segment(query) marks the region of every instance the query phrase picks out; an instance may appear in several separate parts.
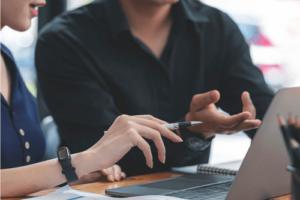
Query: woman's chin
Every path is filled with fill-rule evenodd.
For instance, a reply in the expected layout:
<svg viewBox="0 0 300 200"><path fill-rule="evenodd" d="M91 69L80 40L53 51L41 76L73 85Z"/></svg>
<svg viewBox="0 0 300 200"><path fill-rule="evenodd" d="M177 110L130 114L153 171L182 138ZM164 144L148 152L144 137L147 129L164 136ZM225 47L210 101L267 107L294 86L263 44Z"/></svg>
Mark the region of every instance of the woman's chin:
<svg viewBox="0 0 300 200"><path fill-rule="evenodd" d="M26 31L30 28L31 24L31 19L30 21L21 23L19 24L17 24L9 26L11 28L14 30L22 32Z"/></svg>
<svg viewBox="0 0 300 200"><path fill-rule="evenodd" d="M20 27L20 29L16 30L22 32L26 31L30 28L31 24L28 25L30 26L26 26Z"/></svg>

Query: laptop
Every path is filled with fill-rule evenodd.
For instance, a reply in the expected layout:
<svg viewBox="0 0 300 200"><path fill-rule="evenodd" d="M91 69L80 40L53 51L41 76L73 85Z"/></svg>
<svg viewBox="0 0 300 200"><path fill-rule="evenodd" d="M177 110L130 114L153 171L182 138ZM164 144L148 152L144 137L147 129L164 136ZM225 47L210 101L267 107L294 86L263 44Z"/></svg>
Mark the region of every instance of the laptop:
<svg viewBox="0 0 300 200"><path fill-rule="evenodd" d="M251 146L244 160L236 177L204 174L191 174L180 177L173 178L142 184L106 190L106 194L126 197L130 196L151 195L160 195L177 197L185 199L225 200L257 200L273 198L291 193L291 176L286 168L289 164L288 154L281 134L277 120L277 114L279 113L287 119L289 112L300 116L300 87L296 88L292 88L282 89L278 91L269 107L255 136Z"/></svg>

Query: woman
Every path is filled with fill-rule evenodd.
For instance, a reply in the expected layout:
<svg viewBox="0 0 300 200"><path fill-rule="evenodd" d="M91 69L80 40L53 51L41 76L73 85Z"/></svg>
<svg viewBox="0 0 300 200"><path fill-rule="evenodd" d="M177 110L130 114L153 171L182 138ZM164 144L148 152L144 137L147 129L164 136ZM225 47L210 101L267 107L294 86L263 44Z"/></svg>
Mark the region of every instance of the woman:
<svg viewBox="0 0 300 200"><path fill-rule="evenodd" d="M66 177L62 172L62 165L55 159L41 162L45 149L45 140L39 124L36 102L34 98L27 90L16 67L13 57L8 49L3 45L1 45L1 154L1 183L2 197L8 197L21 196L59 185L67 181ZM92 181L95 173L100 170L105 174L109 174L114 170L121 173L120 169L113 165L123 157L132 147L137 146L142 150L145 156L147 165L151 168L153 167L151 150L147 142L142 137L153 140L158 150L158 157L161 162L165 163L165 148L161 136L162 135L170 139L175 142L181 142L182 139L166 128L162 126L165 122L150 116L128 116L124 115L117 118L107 132L94 146L83 152L71 155L72 164L79 179L79 183ZM8 26L17 31L25 31L30 27L32 18L38 15L36 8L45 5L45 0L1 0L1 30L4 26ZM122 174L114 178L119 181L121 175L124 179L126 174ZM114 177L109 180L113 181Z"/></svg>

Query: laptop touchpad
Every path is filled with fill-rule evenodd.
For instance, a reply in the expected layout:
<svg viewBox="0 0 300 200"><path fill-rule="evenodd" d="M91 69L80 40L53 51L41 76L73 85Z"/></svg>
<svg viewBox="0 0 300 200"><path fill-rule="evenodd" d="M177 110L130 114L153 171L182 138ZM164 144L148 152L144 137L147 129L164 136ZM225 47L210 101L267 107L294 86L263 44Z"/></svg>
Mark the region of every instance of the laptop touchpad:
<svg viewBox="0 0 300 200"><path fill-rule="evenodd" d="M200 174L196 174L194 175L188 175L181 177L174 178L165 180L148 183L139 185L141 187L145 187L154 188L165 189L178 190L199 186L206 185L212 183L224 181L229 180L233 180L234 178L235 177L222 176L214 175Z"/></svg>
<svg viewBox="0 0 300 200"><path fill-rule="evenodd" d="M201 185L208 184L208 182L204 181L197 180L179 179L171 179L173 180L169 180L163 181L155 182L147 184L139 185L142 187L156 188L163 189L179 190L188 188L193 187L199 186Z"/></svg>

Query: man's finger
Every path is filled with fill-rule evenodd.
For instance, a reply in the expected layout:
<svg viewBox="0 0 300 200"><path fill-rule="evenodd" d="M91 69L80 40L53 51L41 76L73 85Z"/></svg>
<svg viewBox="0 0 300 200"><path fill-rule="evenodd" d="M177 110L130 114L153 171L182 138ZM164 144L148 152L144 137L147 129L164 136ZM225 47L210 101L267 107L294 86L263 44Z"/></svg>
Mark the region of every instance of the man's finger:
<svg viewBox="0 0 300 200"><path fill-rule="evenodd" d="M216 90L215 90L202 94L198 94L194 96L191 102L190 107L190 111L192 112L196 112L203 109L210 104L215 103L220 99L220 93Z"/></svg>
<svg viewBox="0 0 300 200"><path fill-rule="evenodd" d="M240 131L231 131L233 132L229 132L228 135L232 135L238 133Z"/></svg>
<svg viewBox="0 0 300 200"><path fill-rule="evenodd" d="M222 126L220 127L227 128L232 128L239 125L240 124L249 118L252 115L248 112L244 112L236 115L231 116L227 116L221 115L217 118L216 116L216 122Z"/></svg>
<svg viewBox="0 0 300 200"><path fill-rule="evenodd" d="M261 122L262 121L255 119L257 120L247 120L243 122L237 126L230 129L228 130L231 131L245 131L257 128L260 126Z"/></svg>
<svg viewBox="0 0 300 200"><path fill-rule="evenodd" d="M250 119L255 119L256 115L256 111L255 106L254 106L249 93L248 92L244 92L242 95L243 108L243 112L247 111L250 112L251 115Z"/></svg>

